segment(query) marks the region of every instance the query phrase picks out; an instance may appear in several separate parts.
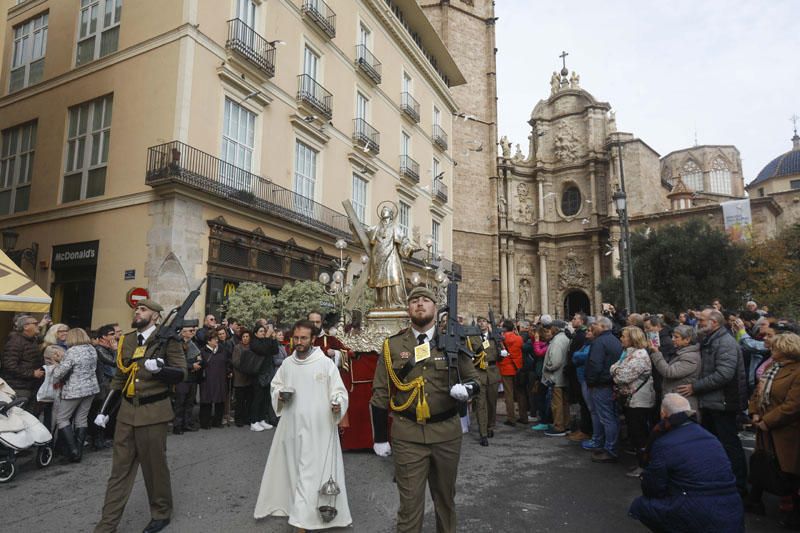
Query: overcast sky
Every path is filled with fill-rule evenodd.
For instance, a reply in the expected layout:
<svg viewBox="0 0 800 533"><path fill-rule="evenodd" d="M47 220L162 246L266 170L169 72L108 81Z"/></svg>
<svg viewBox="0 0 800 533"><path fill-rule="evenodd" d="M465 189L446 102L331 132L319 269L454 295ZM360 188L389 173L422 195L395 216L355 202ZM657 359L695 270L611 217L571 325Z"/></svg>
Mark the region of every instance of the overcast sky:
<svg viewBox="0 0 800 533"><path fill-rule="evenodd" d="M672 151L694 145L695 130L699 144L734 144L741 153L745 182L751 181L768 161L791 148L792 124L789 118L800 109L800 0L603 0L545 1L541 0L498 0L496 4L499 133L527 151L530 112L538 101L549 96L551 72L561 69L560 51L568 51L567 67L580 75L582 87L600 101L607 101L616 112L618 130L635 134L663 156Z"/></svg>

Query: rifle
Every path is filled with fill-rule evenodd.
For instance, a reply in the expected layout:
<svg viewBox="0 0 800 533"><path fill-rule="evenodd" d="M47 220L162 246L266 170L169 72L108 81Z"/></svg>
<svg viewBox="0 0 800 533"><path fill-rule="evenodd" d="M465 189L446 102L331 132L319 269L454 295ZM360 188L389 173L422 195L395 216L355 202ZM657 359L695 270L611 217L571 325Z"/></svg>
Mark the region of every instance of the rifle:
<svg viewBox="0 0 800 533"><path fill-rule="evenodd" d="M156 349L152 351L151 357L158 357L164 353L168 341L173 340L179 342L183 342L180 333L184 327L197 326L197 320L187 320L185 317L200 294L200 291L206 280L204 277L199 286L194 290L192 290L183 302L180 307L172 309L159 326L155 334Z"/></svg>
<svg viewBox="0 0 800 533"><path fill-rule="evenodd" d="M453 282L447 286L447 302L446 307L440 310L440 314L447 312L446 326L443 332L439 332L437 336L437 347L445 352L448 362L448 383L452 383L452 370L455 369L457 382L461 384L461 379L458 362L459 354L468 355L472 359L476 355L467 347L466 340L468 336L481 336L481 331L475 326L465 326L459 323L457 319L458 314L457 303L457 284ZM479 389L477 382L471 380L462 384L468 387L471 396L476 395Z"/></svg>
<svg viewBox="0 0 800 533"><path fill-rule="evenodd" d="M490 328L489 336L494 343L496 348L501 350L505 349L503 338L501 333L499 329L496 324L492 307L490 304L489 308L488 313Z"/></svg>

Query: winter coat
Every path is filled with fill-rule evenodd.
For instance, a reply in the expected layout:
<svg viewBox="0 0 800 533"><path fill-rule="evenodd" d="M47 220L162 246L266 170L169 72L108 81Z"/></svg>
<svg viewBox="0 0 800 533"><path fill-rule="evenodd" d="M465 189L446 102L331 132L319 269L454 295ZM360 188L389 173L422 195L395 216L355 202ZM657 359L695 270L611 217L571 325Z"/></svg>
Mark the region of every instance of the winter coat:
<svg viewBox="0 0 800 533"><path fill-rule="evenodd" d="M568 360L569 354L570 340L562 330L554 336L550 343L545 356L542 379L543 382L550 381L555 387L566 387L567 381L564 370Z"/></svg>
<svg viewBox="0 0 800 533"><path fill-rule="evenodd" d="M522 352L523 341L521 336L514 332L503 332L503 342L509 355L506 357L501 357L497 365L499 368L501 376L515 376L518 370L522 369L523 365Z"/></svg>
<svg viewBox="0 0 800 533"><path fill-rule="evenodd" d="M21 333L15 331L10 333L8 340L2 352L2 363L0 371L0 375L11 388L15 389L17 393L24 391L36 391L44 379L34 377L34 371L42 368L44 361L37 337L27 337Z"/></svg>
<svg viewBox="0 0 800 533"><path fill-rule="evenodd" d="M616 363L611 366L610 372L615 383L621 391L630 396L628 406L632 408L653 408L656 400L652 374L652 367L650 359L645 349L628 348L625 355Z"/></svg>
<svg viewBox="0 0 800 533"><path fill-rule="evenodd" d="M769 433L774 443L776 453L781 470L800 477L800 361L785 361L773 381L770 396L770 404L763 412L760 406L759 395L754 394L749 407L750 413L759 413L762 419L769 429Z"/></svg>
<svg viewBox="0 0 800 533"><path fill-rule="evenodd" d="M675 392L678 386L688 384L693 384L700 374L701 369L700 360L700 347L696 344L691 344L679 349L669 362L661 352L655 351L649 355L654 368L663 378L662 388L663 394ZM693 395L687 398L693 411L698 409L697 396Z"/></svg>
<svg viewBox="0 0 800 533"><path fill-rule="evenodd" d="M227 375L229 370L231 354L224 344L220 344L214 352L208 345L201 349L204 371L204 377L200 384L200 393L199 395L200 403L224 403L227 393Z"/></svg>
<svg viewBox="0 0 800 533"><path fill-rule="evenodd" d="M274 356L279 353L279 344L277 340L270 338L266 338L252 337L250 344L250 350L259 356L263 358L264 362L261 367L261 371L258 377L259 386L269 389L269 385L276 372Z"/></svg>
<svg viewBox="0 0 800 533"><path fill-rule="evenodd" d="M744 531L744 515L742 502L736 488L736 481L727 455L717 438L696 423L688 422L671 430L653 442L650 455L651 459L643 472L641 484L643 495L635 499L629 508L629 514L646 525L657 526L657 531L689 533L723 532L732 533Z"/></svg>
<svg viewBox="0 0 800 533"><path fill-rule="evenodd" d="M109 347L98 344L94 347L97 355L97 365L96 374L102 399L106 397L110 389L110 383L116 371L116 352Z"/></svg>
<svg viewBox="0 0 800 533"><path fill-rule="evenodd" d="M93 346L89 344L81 344L69 348L66 352L62 361L53 367L53 380L62 383L61 399L77 399L92 396L101 391L96 377L97 354Z"/></svg>
<svg viewBox="0 0 800 533"><path fill-rule="evenodd" d="M591 346L585 370L586 383L589 387L598 386L611 386L613 382L610 372L611 365L618 361L623 349L619 339L614 336L610 330L606 330L596 336Z"/></svg>
<svg viewBox="0 0 800 533"><path fill-rule="evenodd" d="M48 345L48 346L44 348L43 353L44 365L51 365L59 363L62 359L68 347L57 344Z"/></svg>
<svg viewBox="0 0 800 533"><path fill-rule="evenodd" d="M584 345L573 354L572 359L574 366L575 364L578 379L581 384L585 383L585 367L591 347L592 341L587 341Z"/></svg>
<svg viewBox="0 0 800 533"><path fill-rule="evenodd" d="M738 344L726 328L721 327L709 335L700 343L701 357L701 371L700 376L693 385L694 393L698 398L698 404L701 409L706 409L730 411L737 411L744 407L744 401L746 397L746 379L742 354Z"/></svg>
<svg viewBox="0 0 800 533"><path fill-rule="evenodd" d="M232 354L232 362L234 378L233 385L235 387L249 387L252 383L252 376L240 372L237 368L240 364L242 352L249 351L249 343L246 347L243 343L238 343L235 347Z"/></svg>

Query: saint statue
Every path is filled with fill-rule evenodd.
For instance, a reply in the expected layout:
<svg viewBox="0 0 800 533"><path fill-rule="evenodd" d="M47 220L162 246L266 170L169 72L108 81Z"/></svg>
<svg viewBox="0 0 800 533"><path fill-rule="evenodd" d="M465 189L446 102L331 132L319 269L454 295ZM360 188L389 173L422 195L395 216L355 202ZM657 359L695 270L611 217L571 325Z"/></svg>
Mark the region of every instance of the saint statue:
<svg viewBox="0 0 800 533"><path fill-rule="evenodd" d="M406 304L405 278L403 272L401 257L407 257L411 255L415 248L411 242L403 233L396 220L397 209L392 202L382 202L378 212L380 219L377 224L366 229L366 235L369 245L369 267L368 286L376 290L376 307L383 309L403 308Z"/></svg>
<svg viewBox="0 0 800 533"><path fill-rule="evenodd" d="M511 144L505 134L500 140L500 144L502 152L502 157L507 158L511 157L510 156Z"/></svg>
<svg viewBox="0 0 800 533"><path fill-rule="evenodd" d="M550 83L551 85L551 95L555 94L559 91L560 87L560 79L558 73L554 70L551 79Z"/></svg>

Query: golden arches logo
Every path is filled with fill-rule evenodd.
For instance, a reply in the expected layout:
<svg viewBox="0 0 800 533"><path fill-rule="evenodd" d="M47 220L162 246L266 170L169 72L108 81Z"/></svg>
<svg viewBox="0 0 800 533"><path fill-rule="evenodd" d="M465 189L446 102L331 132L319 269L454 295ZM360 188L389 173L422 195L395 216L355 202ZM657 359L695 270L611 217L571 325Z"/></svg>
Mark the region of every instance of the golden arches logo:
<svg viewBox="0 0 800 533"><path fill-rule="evenodd" d="M223 297L227 297L235 293L236 291L236 285L233 283L229 282L224 285L223 292Z"/></svg>

